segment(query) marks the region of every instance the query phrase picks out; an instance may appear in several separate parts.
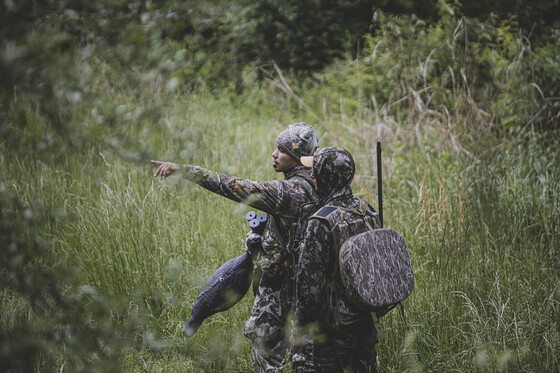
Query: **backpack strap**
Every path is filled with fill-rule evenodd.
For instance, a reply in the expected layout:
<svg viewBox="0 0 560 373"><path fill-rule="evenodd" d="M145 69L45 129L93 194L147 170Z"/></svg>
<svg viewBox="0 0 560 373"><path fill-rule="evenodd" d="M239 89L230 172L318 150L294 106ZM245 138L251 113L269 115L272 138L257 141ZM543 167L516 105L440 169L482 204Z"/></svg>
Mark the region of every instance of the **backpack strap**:
<svg viewBox="0 0 560 373"><path fill-rule="evenodd" d="M371 312L371 315L375 330L377 331L377 334L379 338L379 341L382 341L384 338L384 334L379 324L379 321L376 313L375 312Z"/></svg>
<svg viewBox="0 0 560 373"><path fill-rule="evenodd" d="M334 275L333 280L327 284L327 301L330 308L333 312L334 326L337 330L341 324L342 326L342 319L336 302L337 298L336 294L337 290L336 278L339 271L339 254L340 250L338 237L336 228L338 224L333 222L328 216L340 208L333 206L325 205L309 218L319 219L326 222L329 227L333 240L335 249L335 254L334 267L333 271Z"/></svg>
<svg viewBox="0 0 560 373"><path fill-rule="evenodd" d="M327 217L336 210L345 210L339 207L329 205L325 205L309 218L314 218L326 221L330 229L332 235L337 257L340 250L338 237L336 229L338 223L335 223ZM334 272L338 271L338 260L336 260L335 265Z"/></svg>
<svg viewBox="0 0 560 373"><path fill-rule="evenodd" d="M325 218L337 209L337 207L331 206L324 206L313 215L312 217L321 218Z"/></svg>

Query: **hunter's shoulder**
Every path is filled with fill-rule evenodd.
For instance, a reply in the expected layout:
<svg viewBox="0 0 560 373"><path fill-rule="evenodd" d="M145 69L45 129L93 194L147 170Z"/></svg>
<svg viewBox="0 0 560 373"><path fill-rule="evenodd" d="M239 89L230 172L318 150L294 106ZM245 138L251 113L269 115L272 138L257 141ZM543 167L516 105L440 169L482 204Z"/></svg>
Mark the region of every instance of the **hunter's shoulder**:
<svg viewBox="0 0 560 373"><path fill-rule="evenodd" d="M308 219L306 228L307 232L307 236L326 236L330 231L330 224L327 218L318 218L316 214L312 215L310 219Z"/></svg>
<svg viewBox="0 0 560 373"><path fill-rule="evenodd" d="M299 166L286 173L285 174L285 181L291 182L305 186L309 185L316 189L316 181L310 168L306 167Z"/></svg>

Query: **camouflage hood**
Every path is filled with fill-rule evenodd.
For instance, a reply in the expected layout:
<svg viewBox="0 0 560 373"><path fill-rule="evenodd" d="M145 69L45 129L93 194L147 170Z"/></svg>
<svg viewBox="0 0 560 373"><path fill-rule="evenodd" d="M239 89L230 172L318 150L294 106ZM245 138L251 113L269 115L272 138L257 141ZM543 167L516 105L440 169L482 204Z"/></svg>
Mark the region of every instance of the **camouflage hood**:
<svg viewBox="0 0 560 373"><path fill-rule="evenodd" d="M313 155L316 150L319 146L319 140L315 131L311 125L303 122L298 122L288 126L288 128L280 133L276 140L276 144L293 158L299 162L300 157Z"/></svg>
<svg viewBox="0 0 560 373"><path fill-rule="evenodd" d="M351 185L355 171L355 164L351 155L347 150L335 147L327 147L322 149L313 156L313 172L315 176L319 195L322 202L325 203L334 199L350 196L352 195Z"/></svg>

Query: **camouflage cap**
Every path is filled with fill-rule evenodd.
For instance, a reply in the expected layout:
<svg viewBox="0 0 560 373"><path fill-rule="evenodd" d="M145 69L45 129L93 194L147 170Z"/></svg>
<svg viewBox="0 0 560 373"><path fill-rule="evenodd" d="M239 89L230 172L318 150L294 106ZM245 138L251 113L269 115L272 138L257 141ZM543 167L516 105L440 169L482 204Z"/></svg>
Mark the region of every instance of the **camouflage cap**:
<svg viewBox="0 0 560 373"><path fill-rule="evenodd" d="M287 153L298 162L302 156L308 156L313 154L319 146L319 139L313 127L305 122L299 122L290 125L283 131L279 135L275 140L278 147Z"/></svg>

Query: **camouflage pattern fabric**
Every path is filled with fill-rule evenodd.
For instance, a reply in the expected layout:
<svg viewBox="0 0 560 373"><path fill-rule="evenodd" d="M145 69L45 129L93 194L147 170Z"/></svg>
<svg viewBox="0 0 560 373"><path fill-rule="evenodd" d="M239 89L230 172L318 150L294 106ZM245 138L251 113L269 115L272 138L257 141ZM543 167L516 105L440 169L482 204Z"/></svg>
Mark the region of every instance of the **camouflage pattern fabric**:
<svg viewBox="0 0 560 373"><path fill-rule="evenodd" d="M288 324L293 312L293 294L287 294L289 288L285 286L278 290L261 285L258 290L250 316L244 325L243 331L245 336L253 341L252 352L253 372L283 372L286 365L285 355L287 351L291 362L293 352L290 349L288 338ZM313 350L311 340L304 340L302 348L308 356L312 356ZM303 373L311 373L315 372L312 359L310 357L303 367Z"/></svg>
<svg viewBox="0 0 560 373"><path fill-rule="evenodd" d="M376 333L371 331L375 329L371 318L363 318L351 324L342 326L334 332L327 330L317 338L328 341L328 343L319 344L313 351L313 359L315 372L333 373L340 372L376 372L376 361L377 357L375 346L378 342Z"/></svg>
<svg viewBox="0 0 560 373"><path fill-rule="evenodd" d="M347 197L352 195L351 183L353 179L355 170L355 164L351 155L345 150L334 147L326 147L317 152L314 156L313 170L317 185L317 189L322 205L328 204L329 200L335 200L341 197Z"/></svg>
<svg viewBox="0 0 560 373"><path fill-rule="evenodd" d="M285 173L286 180L262 181L254 181L239 178L205 169L201 167L187 165L184 177L189 180L198 184L208 190L221 195L237 202L249 201L248 205L267 213L269 217L263 236L263 252L257 254L254 260L257 265L262 268L264 281L275 287L280 286L274 282L282 278L284 273L281 267L288 258L287 254L292 252L297 248L303 237L305 220L317 209L317 199L314 186L315 182L311 175L311 170L306 167L297 167L289 172Z"/></svg>
<svg viewBox="0 0 560 373"><path fill-rule="evenodd" d="M313 339L313 359L315 371L330 372L341 372L345 369L352 371L376 371L375 360L375 344L377 340L377 334L369 313L356 308L340 289L335 272L338 261L335 242L328 222L322 219L311 218L308 222L298 264L296 278L296 340L306 340ZM324 148L314 156L313 170L316 178L321 203L347 210L346 217L348 225L340 229L338 240L343 240L352 235L367 231L372 227L380 227L378 215L361 200L353 196L350 185L354 175L354 161L347 151L337 148Z"/></svg>
<svg viewBox="0 0 560 373"><path fill-rule="evenodd" d="M414 280L413 270L409 251L404 239L398 232L388 228L382 228L368 231L361 234L355 235L346 240L340 249L339 257L340 273L343 285L348 296L355 304L372 311L383 310L407 298L413 290ZM331 223L340 222L340 218L333 217L332 215L344 215L344 210L337 210L326 217ZM341 230L341 223L334 229Z"/></svg>
<svg viewBox="0 0 560 373"><path fill-rule="evenodd" d="M293 286L294 271L293 267L294 257L304 234L304 222L317 208L317 198L310 169L306 167L297 167L286 173L284 181L251 181L212 171L196 166L186 166L185 178L200 185L206 189L237 202L247 201L250 206L268 214L268 220L263 236L263 250L257 253L253 253L254 263L262 269L262 276L251 313L243 328L243 334L253 342L253 372L280 372L286 365L285 357L289 347L284 331L289 316L292 311L294 293Z"/></svg>
<svg viewBox="0 0 560 373"><path fill-rule="evenodd" d="M276 140L276 144L293 158L299 161L300 157L314 154L319 145L318 138L315 131L312 126L304 122L300 122L289 125L288 128L280 133Z"/></svg>

